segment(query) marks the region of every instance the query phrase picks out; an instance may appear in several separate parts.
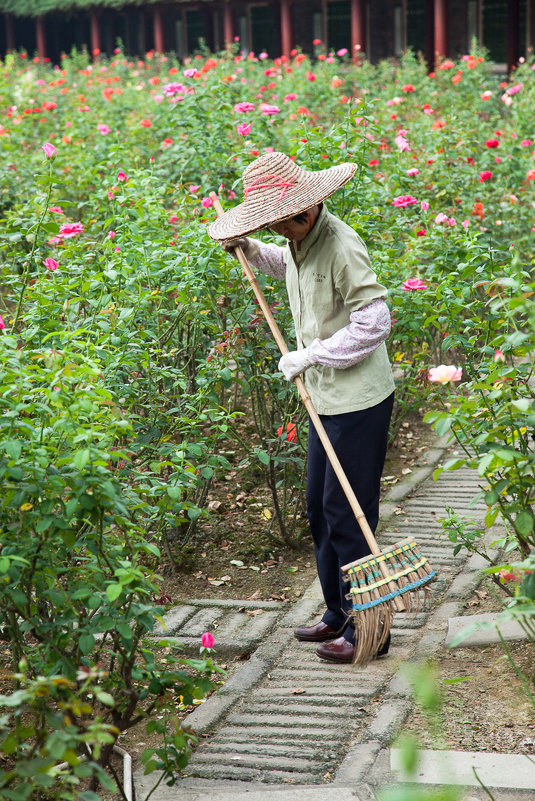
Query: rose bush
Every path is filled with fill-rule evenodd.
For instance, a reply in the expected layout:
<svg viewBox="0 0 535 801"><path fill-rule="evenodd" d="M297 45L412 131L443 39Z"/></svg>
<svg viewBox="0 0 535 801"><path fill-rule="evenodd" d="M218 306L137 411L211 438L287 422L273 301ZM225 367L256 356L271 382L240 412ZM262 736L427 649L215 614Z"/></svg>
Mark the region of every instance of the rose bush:
<svg viewBox="0 0 535 801"><path fill-rule="evenodd" d="M63 675L68 684L105 654L116 671L91 679L105 693L111 681L118 683L117 716L124 714L128 689L148 681L155 700L167 697L167 681L145 646L159 609L157 568L164 552L167 563L180 565L207 509L211 480L230 467L227 457L237 415L248 412L255 427L255 440L241 443L248 472L262 471L273 498L273 513L258 520L267 537L297 546L304 532L303 481L306 422L293 388L276 371L278 351L243 283L240 268L207 237L205 227L215 214L209 192L216 191L227 208L241 200L240 176L251 159L274 148L282 150L313 171L347 160L357 163L355 179L327 203L365 239L379 280L389 288L393 326L389 346L398 388L392 437L408 411L436 401L428 417L440 433L453 432L466 452L451 467L467 462L478 468L491 524L499 513L507 523L511 544L527 554L535 541L532 506L534 404L531 361L534 328L532 267L535 158L532 117L535 95L534 63L521 62L508 80L498 77L479 52L441 63L431 75L409 52L396 63L351 65L342 54L323 53L317 43L317 57L269 60L260 56L195 57L184 64L163 55L129 61L123 54L93 63L77 52L55 68L10 54L0 66L0 134L5 167L0 174L0 312L1 500L0 603L15 662L28 665L27 693L39 673ZM260 282L289 343L294 335L285 291L261 276ZM132 676L126 667L142 657L141 673Z"/></svg>

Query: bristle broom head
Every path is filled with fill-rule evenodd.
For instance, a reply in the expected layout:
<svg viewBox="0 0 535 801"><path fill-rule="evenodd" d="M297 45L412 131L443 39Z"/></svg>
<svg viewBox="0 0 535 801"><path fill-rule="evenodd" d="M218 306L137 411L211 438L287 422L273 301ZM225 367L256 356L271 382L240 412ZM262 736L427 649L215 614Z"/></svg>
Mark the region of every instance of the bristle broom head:
<svg viewBox="0 0 535 801"><path fill-rule="evenodd" d="M354 622L356 634L355 664L365 664L375 657L388 636L395 610L395 599L403 595L403 603L407 612L416 612L421 606L421 590L425 599L428 594L428 584L438 575L430 567L428 561L419 551L415 541L410 537L390 547L384 548L380 554L367 556L343 567L344 578L351 585L348 597L352 602L350 615Z"/></svg>

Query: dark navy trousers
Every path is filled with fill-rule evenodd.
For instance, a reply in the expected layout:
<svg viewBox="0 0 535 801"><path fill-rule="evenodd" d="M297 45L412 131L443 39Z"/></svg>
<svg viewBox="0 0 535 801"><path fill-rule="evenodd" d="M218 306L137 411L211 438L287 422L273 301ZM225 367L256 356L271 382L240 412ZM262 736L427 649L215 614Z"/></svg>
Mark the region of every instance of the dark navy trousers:
<svg viewBox="0 0 535 801"><path fill-rule="evenodd" d="M318 574L327 609L322 619L324 623L341 631L348 640L354 641L354 629L347 616L352 603L345 598L351 586L342 580L341 566L368 555L370 551L357 521L311 421L309 422L307 488L307 514L314 543ZM393 394L374 407L344 414L320 415L324 427L370 526L375 532L379 515L380 481L386 454L389 426L394 398Z"/></svg>

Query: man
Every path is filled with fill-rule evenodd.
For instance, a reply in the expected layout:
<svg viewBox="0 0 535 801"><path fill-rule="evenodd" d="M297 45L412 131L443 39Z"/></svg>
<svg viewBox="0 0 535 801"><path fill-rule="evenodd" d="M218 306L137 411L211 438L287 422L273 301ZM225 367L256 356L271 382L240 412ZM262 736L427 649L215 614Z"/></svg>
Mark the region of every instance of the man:
<svg viewBox="0 0 535 801"><path fill-rule="evenodd" d="M297 337L297 349L282 356L278 365L288 381L303 373L305 384L335 451L373 531L378 521L380 485L394 395L394 384L385 344L390 328L390 314L385 302L387 293L372 271L365 245L353 229L327 211L324 200L351 180L358 165L346 163L317 172L305 171L284 154L275 152L263 155L250 164L243 173L244 202L226 212L207 227L209 235L229 251L240 245L252 267L280 279L285 279ZM327 611L317 624L295 628L297 640L319 642L316 652L323 660L352 663L355 650L355 632L340 566L368 555L369 548L314 428L310 424L308 445L307 514L314 542L317 568ZM265 227L288 239L286 248L244 237ZM377 649L377 656L388 652L389 638Z"/></svg>

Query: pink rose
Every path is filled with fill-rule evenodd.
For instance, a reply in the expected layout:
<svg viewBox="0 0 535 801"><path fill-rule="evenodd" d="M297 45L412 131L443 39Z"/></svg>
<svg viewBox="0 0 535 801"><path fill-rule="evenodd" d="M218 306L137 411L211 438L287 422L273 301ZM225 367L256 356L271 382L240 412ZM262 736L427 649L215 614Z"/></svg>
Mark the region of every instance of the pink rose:
<svg viewBox="0 0 535 801"><path fill-rule="evenodd" d="M165 96L171 98L178 94L179 94L185 91L186 87L180 83L173 82L166 84L163 88L163 92Z"/></svg>
<svg viewBox="0 0 535 801"><path fill-rule="evenodd" d="M403 196L398 196L393 199L392 204L393 205L399 208L404 208L417 203L417 199L410 195L401 195Z"/></svg>
<svg viewBox="0 0 535 801"><path fill-rule="evenodd" d="M444 384L454 381L460 381L462 377L462 367L457 368L453 365L439 365L438 367L430 368L428 375L429 382Z"/></svg>
<svg viewBox="0 0 535 801"><path fill-rule="evenodd" d="M428 202L424 200L425 201L421 201L420 206L422 211L427 211L429 208L429 204Z"/></svg>
<svg viewBox="0 0 535 801"><path fill-rule="evenodd" d="M243 102L237 103L234 107L234 111L240 113L244 113L256 110L255 109L255 105L249 102Z"/></svg>
<svg viewBox="0 0 535 801"><path fill-rule="evenodd" d="M189 68L184 71L184 73L185 77L192 78L197 74L198 70L194 68Z"/></svg>
<svg viewBox="0 0 535 801"><path fill-rule="evenodd" d="M0 316L0 331L5 329L5 323L1 315Z"/></svg>
<svg viewBox="0 0 535 801"><path fill-rule="evenodd" d="M67 223L62 225L59 232L56 236L61 240L71 238L83 232L84 228L83 224L79 222L75 223Z"/></svg>
<svg viewBox="0 0 535 801"><path fill-rule="evenodd" d="M206 632L202 634L201 643L202 641L202 648L209 649L213 648L215 641L213 636L210 632Z"/></svg>
<svg viewBox="0 0 535 801"><path fill-rule="evenodd" d="M202 207L207 208L211 207L213 204L213 199L210 197L203 197L201 201L201 203Z"/></svg>
<svg viewBox="0 0 535 801"><path fill-rule="evenodd" d="M252 128L251 124L241 123L239 123L236 127L237 133L242 136L246 136L250 134Z"/></svg>
<svg viewBox="0 0 535 801"><path fill-rule="evenodd" d="M446 223L448 222L448 218L446 214L442 212L440 212L435 218L435 223L438 224Z"/></svg>
<svg viewBox="0 0 535 801"><path fill-rule="evenodd" d="M193 184L189 186L189 192L192 193L196 193L201 187L202 186L198 185Z"/></svg>
<svg viewBox="0 0 535 801"><path fill-rule="evenodd" d="M428 287L418 278L411 278L404 281L402 285L403 290L407 291L416 290L422 290Z"/></svg>
<svg viewBox="0 0 535 801"><path fill-rule="evenodd" d="M267 116L275 115L281 112L279 106L264 103L260 105L260 110L262 115Z"/></svg>
<svg viewBox="0 0 535 801"><path fill-rule="evenodd" d="M406 173L408 177L412 177L418 175L419 173L419 169L415 167L407 170Z"/></svg>
<svg viewBox="0 0 535 801"><path fill-rule="evenodd" d="M104 135L111 134L112 130L108 125L104 124L98 124L97 127L98 132Z"/></svg>
<svg viewBox="0 0 535 801"><path fill-rule="evenodd" d="M408 141L402 133L399 133L395 138L395 143L401 152L410 150L410 145Z"/></svg>
<svg viewBox="0 0 535 801"><path fill-rule="evenodd" d="M57 270L58 266L59 266L58 262L54 259L50 257L48 257L44 259L43 263L48 270L53 271Z"/></svg>
<svg viewBox="0 0 535 801"><path fill-rule="evenodd" d="M484 182L490 180L492 177L492 173L490 170L486 170L481 172L479 176L480 182Z"/></svg>
<svg viewBox="0 0 535 801"><path fill-rule="evenodd" d="M127 182L128 178L126 174L123 170L119 170L117 176L117 180L120 182Z"/></svg>
<svg viewBox="0 0 535 801"><path fill-rule="evenodd" d="M47 158L51 159L52 158L56 156L56 149L51 143L47 142L41 148L44 152Z"/></svg>
<svg viewBox="0 0 535 801"><path fill-rule="evenodd" d="M498 349L498 350L495 351L493 359L494 359L494 362L500 362L504 363L505 361L505 357L502 351Z"/></svg>

